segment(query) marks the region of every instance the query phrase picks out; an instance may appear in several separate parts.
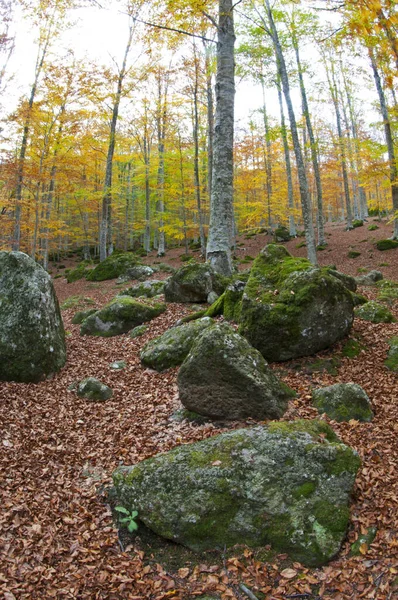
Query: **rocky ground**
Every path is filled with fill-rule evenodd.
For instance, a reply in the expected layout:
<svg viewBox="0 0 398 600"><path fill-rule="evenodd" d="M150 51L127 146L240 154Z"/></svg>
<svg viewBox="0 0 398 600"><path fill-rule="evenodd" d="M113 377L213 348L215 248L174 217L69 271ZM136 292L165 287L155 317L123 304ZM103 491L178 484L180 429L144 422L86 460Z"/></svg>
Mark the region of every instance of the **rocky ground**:
<svg viewBox="0 0 398 600"><path fill-rule="evenodd" d="M52 379L38 384L1 383L0 390L0 489L1 501L0 524L0 589L5 600L24 599L175 599L188 600L206 593L222 599L273 599L302 598L310 600L374 599L383 600L398 598L398 378L383 365L388 349L387 340L398 333L398 323L376 325L356 319L350 338L359 341L363 349L354 359L343 355L346 340L317 356L272 366L290 387L295 388L298 397L291 402L284 419L317 417L317 412L311 405L311 388L339 382L358 382L370 397L375 417L371 423L330 423L344 442L355 448L363 461L355 486L350 529L340 554L327 566L313 570L288 560L287 556L239 548L227 553L201 555L196 561L190 552L177 557L174 546L148 546L143 531L138 530L139 539L118 534L104 492L117 465L131 464L184 443L204 439L225 429L250 425L254 421L217 425L212 423L198 424L170 420L170 415L180 406L176 386L176 368L160 374L141 366L138 353L146 341L158 335L193 308L185 305L170 305L165 313L153 320L144 336L132 340L127 334L112 338L79 337L79 326L70 324L74 313L84 307L101 306L121 289L114 281L93 283L82 280L68 285L63 277L53 279L61 305L67 300L70 307L63 310L68 346L68 365ZM347 233L342 225L327 226L328 247L318 255L321 264L335 264L339 270L352 275L376 268L387 278L398 280L398 249L380 253L373 242L391 235L391 225L377 222L379 229L368 232L367 225ZM104 403L91 403L77 397L68 387L87 376L95 376L115 390L112 399ZM239 260L255 255L271 239L263 234L253 237L241 236L237 252ZM351 544L370 527L377 527L376 539L369 545L363 543L359 557L350 555ZM183 248L173 249L163 261L180 267ZM285 244L293 254L305 256L305 248L296 248L302 237ZM116 360L125 360L126 368L114 371L109 365ZM364 288L360 290L370 298L376 298L374 288ZM362 254L351 260L347 255L352 248ZM392 311L398 319L398 304L391 303ZM158 261L155 254L144 261L150 264ZM249 258L240 268L251 266ZM53 275L64 272L53 267Z"/></svg>

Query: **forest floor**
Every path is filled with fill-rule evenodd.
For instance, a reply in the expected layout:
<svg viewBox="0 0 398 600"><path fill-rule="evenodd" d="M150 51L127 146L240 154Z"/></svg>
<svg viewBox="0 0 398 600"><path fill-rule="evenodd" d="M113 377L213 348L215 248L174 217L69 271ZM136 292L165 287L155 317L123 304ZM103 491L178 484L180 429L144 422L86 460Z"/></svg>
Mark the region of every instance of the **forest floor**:
<svg viewBox="0 0 398 600"><path fill-rule="evenodd" d="M160 374L142 367L138 356L143 345L194 309L189 305L170 304L166 312L151 322L144 336L132 340L128 334L106 339L79 336L79 326L70 324L73 315L90 301L99 307L121 290L114 280L96 284L82 280L68 285L63 277L53 280L61 304L76 295L75 307L63 310L69 356L65 368L51 379L37 384L2 383L0 387L0 501L0 594L6 600L56 599L162 600L166 598L188 600L207 593L223 599L247 600L247 588L259 599L356 600L360 598L383 600L398 598L398 376L388 371L383 363L388 349L387 340L398 333L398 324L372 324L355 318L350 338L361 342L362 352L354 359L342 355L347 339L316 356L271 366L297 393L283 419L318 417L311 403L311 388L339 382L358 382L369 395L375 416L371 423L330 423L344 442L357 450L362 460L353 495L350 529L338 557L322 568L306 568L282 555L237 548L227 553L209 553L194 559L191 553L183 554L178 565L174 559L174 544L153 550L140 539L119 536L104 494L115 468L121 464L129 465L181 444L203 439L228 429L251 425L255 421L199 424L169 419L179 405L175 368ZM352 275L375 268L383 271L384 277L398 281L398 249L382 252L374 248L375 240L391 236L391 225L381 222L378 230L369 232L366 225L346 233L342 224L327 226L328 248L319 254L320 264L335 264L339 270ZM86 376L95 376L115 390L113 397L105 403L91 403L77 397L68 387ZM271 239L264 234L249 239L239 238L238 257L253 256ZM351 544L370 527L377 527L376 539L357 556L350 556ZM171 250L162 261L180 267L183 248ZM305 248L297 249L300 238L285 244L293 254L305 256ZM116 360L125 360L126 368L114 371L109 365ZM355 260L346 257L350 248L362 253ZM376 293L374 288L359 289L372 300ZM157 261L155 254L144 260L149 264ZM391 309L398 319L398 304ZM54 275L63 271L53 267Z"/></svg>

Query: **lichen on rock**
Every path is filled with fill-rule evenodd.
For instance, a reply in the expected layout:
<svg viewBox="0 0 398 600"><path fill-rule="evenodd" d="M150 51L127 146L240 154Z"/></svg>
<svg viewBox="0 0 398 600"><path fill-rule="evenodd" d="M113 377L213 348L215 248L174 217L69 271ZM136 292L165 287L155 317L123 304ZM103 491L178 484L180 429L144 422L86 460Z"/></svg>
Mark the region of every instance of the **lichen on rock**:
<svg viewBox="0 0 398 600"><path fill-rule="evenodd" d="M177 380L181 402L187 409L213 418L236 419L250 417L257 419L278 418L286 411L288 400L296 394L276 377L261 354L227 324L223 323L207 328L196 341L180 369Z"/></svg>
<svg viewBox="0 0 398 600"><path fill-rule="evenodd" d="M374 301L369 301L356 308L355 309L355 316L367 321L374 323L390 323L395 320L393 314L384 306Z"/></svg>
<svg viewBox="0 0 398 600"><path fill-rule="evenodd" d="M66 359L65 334L59 306L49 274L31 258L22 252L0 252L0 381L36 382L59 371L64 366Z"/></svg>
<svg viewBox="0 0 398 600"><path fill-rule="evenodd" d="M192 444L187 444L129 467L121 467L113 475L114 486L112 494L116 502L130 511L137 510L139 519L156 533L197 551L219 549L239 544L255 547L271 544L276 551L288 553L292 559L310 566L320 566L336 555L346 534L349 517L349 497L360 462L357 453L341 443L328 425L317 421L295 421L279 427L263 426L232 431Z"/></svg>
<svg viewBox="0 0 398 600"><path fill-rule="evenodd" d="M353 419L366 422L371 421L373 417L370 401L366 393L359 385L352 383L340 383L322 388L314 389L312 396L314 406L318 409L319 413L326 413L330 418L339 422L346 421Z"/></svg>
<svg viewBox="0 0 398 600"><path fill-rule="evenodd" d="M161 371L182 364L195 342L204 330L213 324L213 320L207 317L169 329L159 337L149 341L142 350L140 356L142 363L146 366Z"/></svg>
<svg viewBox="0 0 398 600"><path fill-rule="evenodd" d="M282 361L313 354L328 347L346 335L351 328L353 320L353 302L351 293L340 279L327 268L314 268L307 259L292 257L284 247L271 244L264 248L253 264L250 276L244 291L241 308L239 332L270 361Z"/></svg>
<svg viewBox="0 0 398 600"><path fill-rule="evenodd" d="M80 331L80 335L91 335L96 336L109 337L122 334L127 332L136 326L151 320L166 310L165 304L159 303L155 303L151 304L136 300L128 296L118 296L101 309L86 318L82 323Z"/></svg>
<svg viewBox="0 0 398 600"><path fill-rule="evenodd" d="M189 264L177 270L169 279L166 283L164 289L165 298L167 302L179 302L183 303L200 302L206 302L210 292L215 291L218 295L222 294L229 281L215 272L211 265L207 264Z"/></svg>

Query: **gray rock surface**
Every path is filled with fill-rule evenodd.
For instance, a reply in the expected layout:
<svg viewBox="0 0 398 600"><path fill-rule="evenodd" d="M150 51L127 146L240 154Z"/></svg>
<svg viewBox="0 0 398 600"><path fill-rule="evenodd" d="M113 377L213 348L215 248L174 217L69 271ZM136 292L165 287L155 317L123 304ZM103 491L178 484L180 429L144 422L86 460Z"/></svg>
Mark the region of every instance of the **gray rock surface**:
<svg viewBox="0 0 398 600"><path fill-rule="evenodd" d="M165 304L155 303L151 304L142 302L126 296L118 296L103 308L89 316L81 323L80 335L89 335L105 337L109 337L122 334L127 332L136 326L151 320L166 310Z"/></svg>
<svg viewBox="0 0 398 600"><path fill-rule="evenodd" d="M289 398L294 397L294 392L276 377L260 353L228 325L224 323L215 325L205 330L195 343L180 369L177 380L181 402L188 410L214 418L235 419L251 417L256 419L279 418L285 412Z"/></svg>
<svg viewBox="0 0 398 600"><path fill-rule="evenodd" d="M336 555L346 534L349 517L349 498L360 461L356 452L341 443L328 425L320 421L271 422L268 426L231 431L196 443L184 445L130 467L121 467L113 475L114 487L111 493L116 503L125 507L127 511L138 510L138 519L159 535L184 545L196 551L222 549L238 544L245 544L254 547L270 544L276 551L288 553L292 559L310 566L320 566Z"/></svg>
<svg viewBox="0 0 398 600"><path fill-rule="evenodd" d="M85 398L92 401L104 401L112 397L113 393L112 389L102 383L97 379L92 377L88 377L78 383L76 391L78 396Z"/></svg>
<svg viewBox="0 0 398 600"><path fill-rule="evenodd" d="M330 418L339 422L346 421L353 419L360 421L371 421L373 417L370 401L365 391L359 385L352 383L339 383L327 387L315 389L312 394L314 406L318 409L319 413L326 413Z"/></svg>
<svg viewBox="0 0 398 600"><path fill-rule="evenodd" d="M207 317L192 322L169 329L164 334L157 338L148 342L142 350L140 356L142 363L146 366L160 371L180 365L186 358L194 343L204 330L215 322L211 319Z"/></svg>
<svg viewBox="0 0 398 600"><path fill-rule="evenodd" d="M164 289L165 282L160 280L151 280L138 284L137 284L120 292L119 296L142 297L151 298L163 293Z"/></svg>
<svg viewBox="0 0 398 600"><path fill-rule="evenodd" d="M329 347L349 333L352 326L354 316L352 294L336 276L330 274L328 268L315 268L305 259L292 257L283 246L269 244L264 248L254 262L249 279L245 287L241 304L239 332L270 361L282 361L313 354Z"/></svg>
<svg viewBox="0 0 398 600"><path fill-rule="evenodd" d="M165 285L164 290L165 298L167 302L193 303L198 302L207 302L208 295L214 290L218 295L224 291L226 283L221 276L219 276L209 264L191 264L181 268L171 276Z"/></svg>
<svg viewBox="0 0 398 600"><path fill-rule="evenodd" d="M0 252L0 381L37 382L57 372L64 366L66 359L65 334L59 306L49 274L31 258L22 252Z"/></svg>
<svg viewBox="0 0 398 600"><path fill-rule="evenodd" d="M379 281L383 280L383 275L380 271L374 270L373 270L368 273L361 276L356 277L355 279L358 285L365 286L371 286L378 282Z"/></svg>

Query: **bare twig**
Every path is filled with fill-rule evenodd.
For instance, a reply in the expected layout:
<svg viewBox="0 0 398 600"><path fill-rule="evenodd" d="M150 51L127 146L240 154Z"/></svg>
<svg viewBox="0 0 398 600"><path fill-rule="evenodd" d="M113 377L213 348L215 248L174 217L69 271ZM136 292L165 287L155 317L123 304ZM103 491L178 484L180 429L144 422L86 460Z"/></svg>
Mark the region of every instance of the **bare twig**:
<svg viewBox="0 0 398 600"><path fill-rule="evenodd" d="M240 582L239 587L247 596L250 600L258 600L257 596L247 587L242 583L241 584Z"/></svg>

